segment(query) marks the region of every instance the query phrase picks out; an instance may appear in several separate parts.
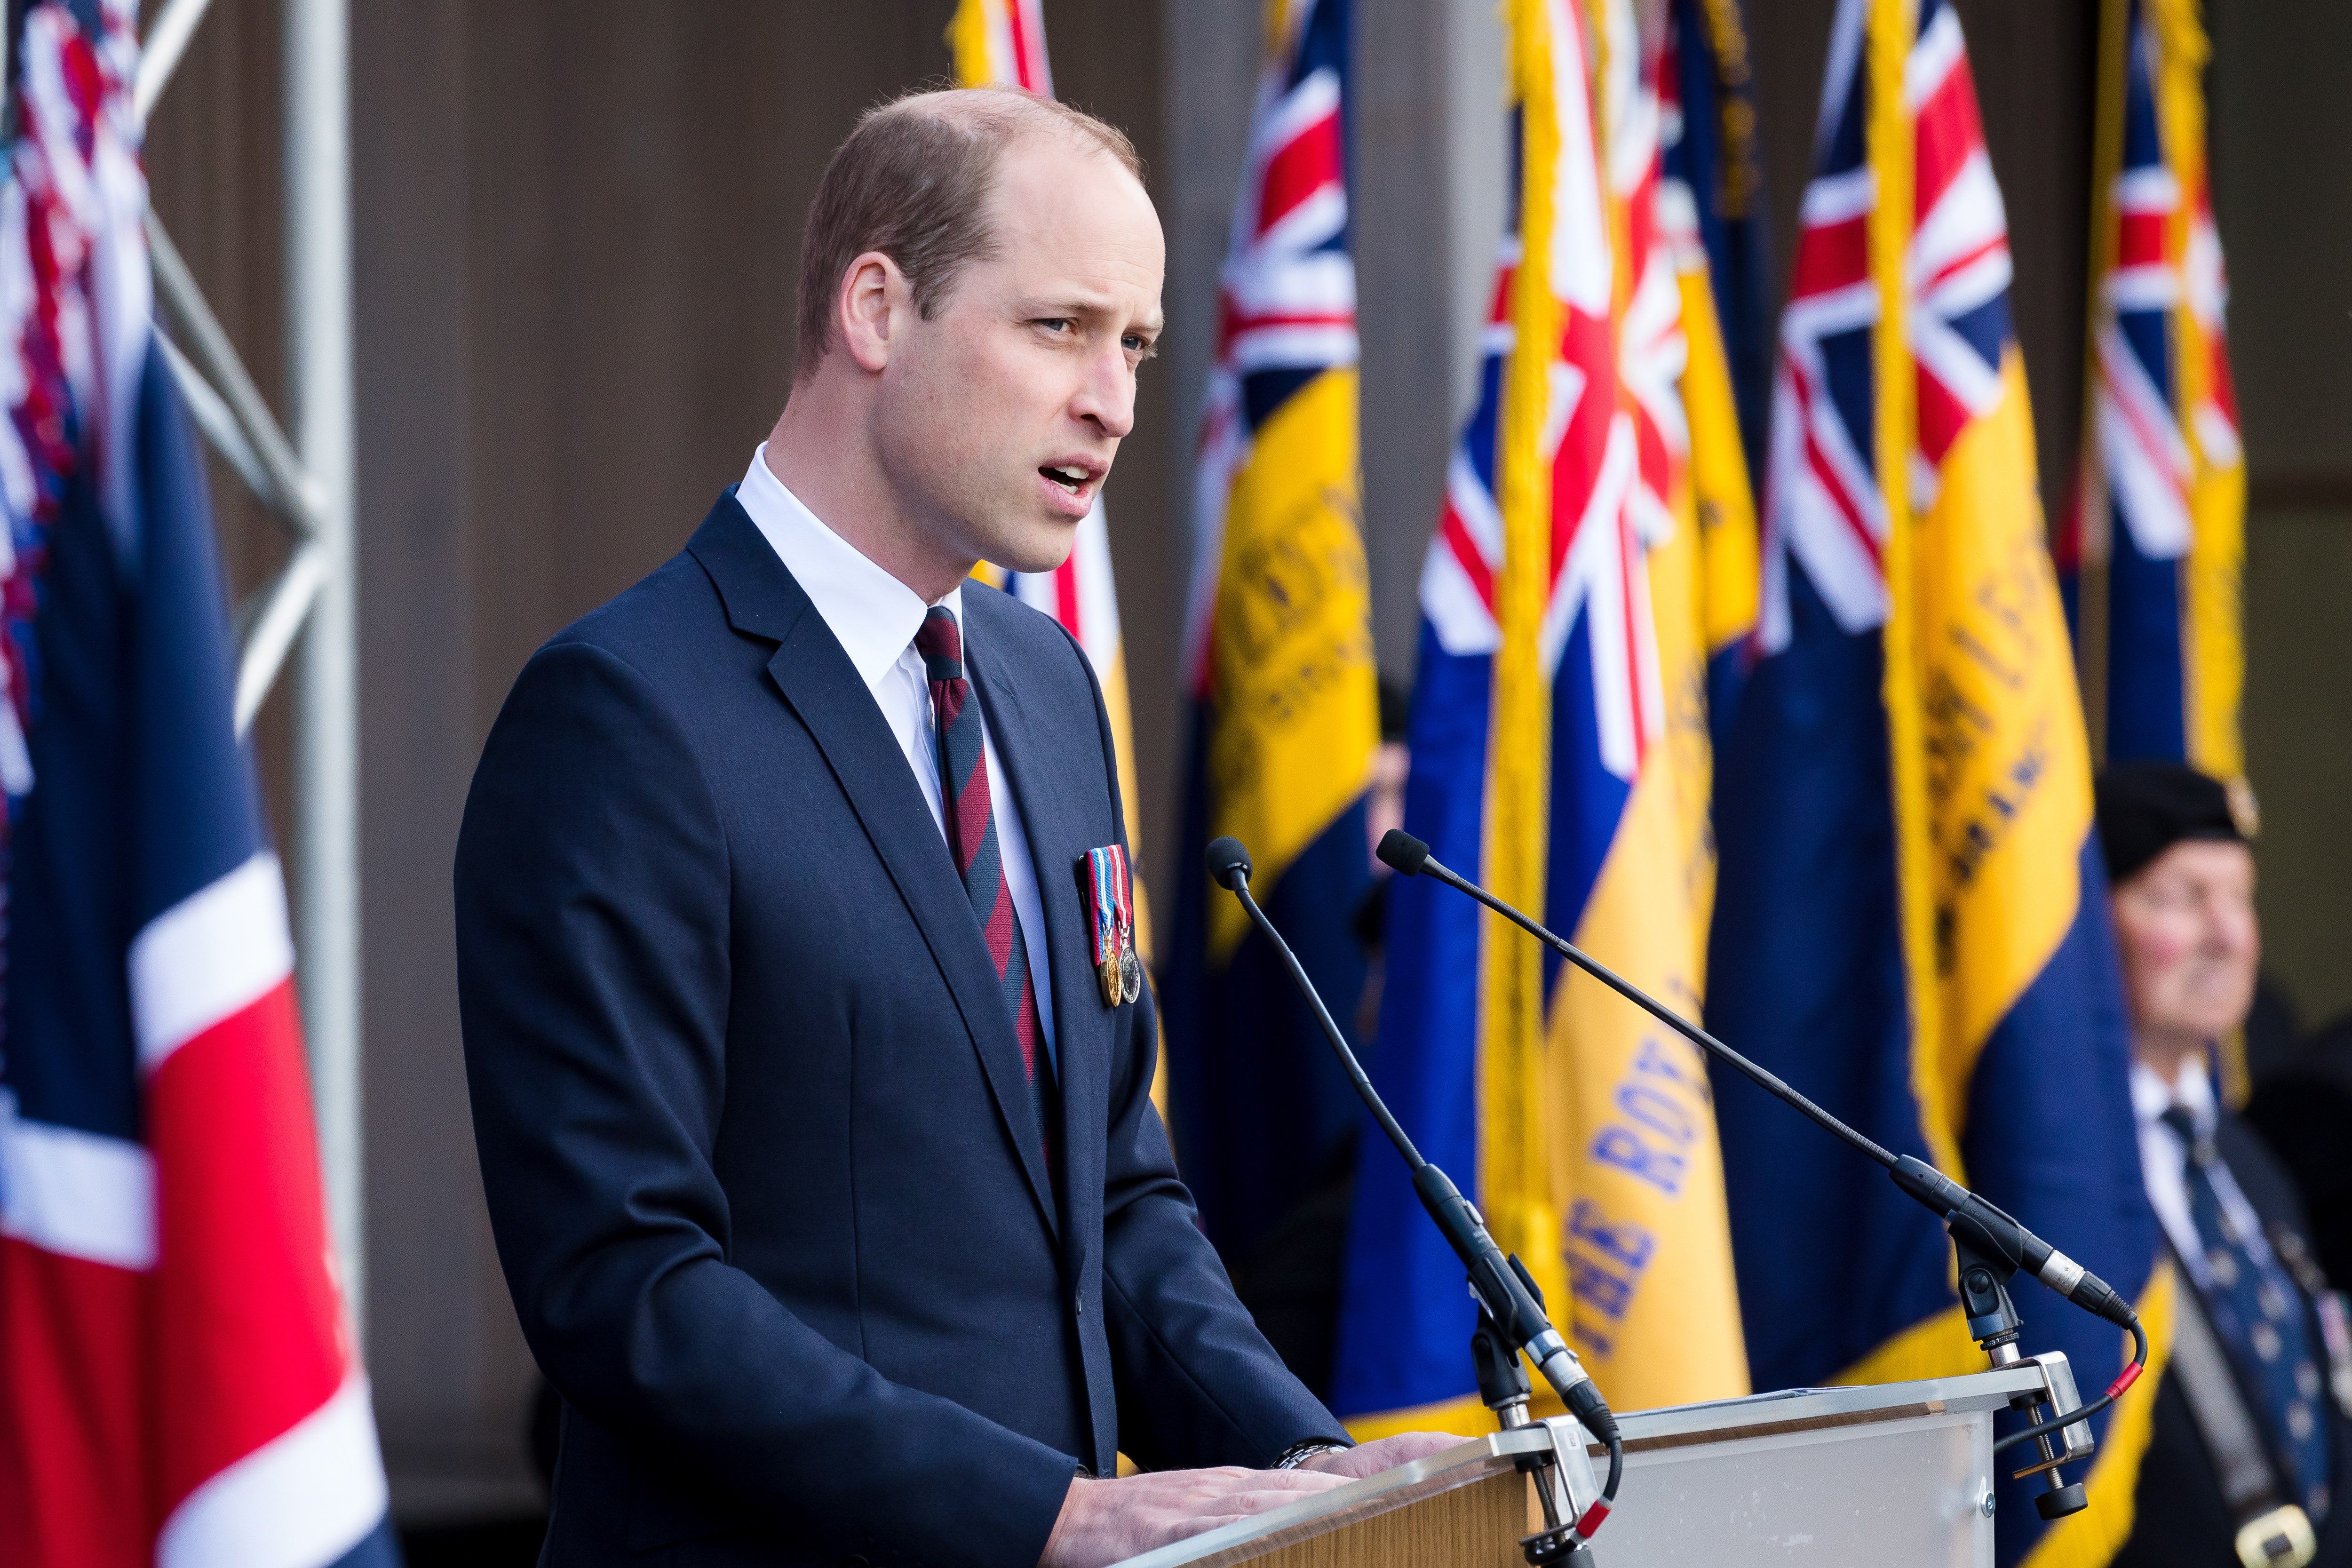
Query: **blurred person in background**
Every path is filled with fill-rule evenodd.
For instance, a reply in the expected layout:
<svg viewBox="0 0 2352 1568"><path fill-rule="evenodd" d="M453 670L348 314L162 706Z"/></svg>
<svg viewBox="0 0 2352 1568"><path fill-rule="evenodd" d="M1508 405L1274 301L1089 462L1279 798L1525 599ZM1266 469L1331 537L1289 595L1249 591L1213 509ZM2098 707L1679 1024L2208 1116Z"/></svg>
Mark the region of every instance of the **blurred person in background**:
<svg viewBox="0 0 2352 1568"><path fill-rule="evenodd" d="M2343 1302L2319 1273L2293 1184L2263 1142L2219 1100L2212 1064L2217 1046L2243 1026L2252 1003L2262 942L2252 900L2256 870L2244 826L2222 784L2177 763L2135 762L2114 764L2097 782L2097 825L2113 883L2110 900L2134 1043L2133 1090L2147 1195L2162 1225L2179 1279L2173 1342L2137 1486L2135 1529L2115 1568L2172 1568L2352 1563L2352 1523L2338 1502L2352 1450L2352 1351L2347 1351Z"/></svg>

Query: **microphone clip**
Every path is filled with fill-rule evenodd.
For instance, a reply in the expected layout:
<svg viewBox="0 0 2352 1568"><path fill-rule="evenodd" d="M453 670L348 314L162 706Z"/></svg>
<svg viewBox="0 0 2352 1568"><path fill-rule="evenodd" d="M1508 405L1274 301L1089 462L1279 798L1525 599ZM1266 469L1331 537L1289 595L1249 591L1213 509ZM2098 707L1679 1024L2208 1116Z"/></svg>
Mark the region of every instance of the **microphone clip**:
<svg viewBox="0 0 2352 1568"><path fill-rule="evenodd" d="M1554 1417L1544 1423L1553 1437L1553 1450L1522 1454L1517 1467L1536 1490L1544 1526L1519 1541L1524 1560L1532 1568L1593 1568L1596 1560L1582 1530L1587 1515L1580 1509L1569 1471L1570 1462L1580 1463L1587 1491L1593 1480L1582 1453L1586 1429L1572 1417ZM1532 1385L1517 1352L1484 1301L1480 1300L1471 1343L1471 1356L1482 1402L1494 1413L1502 1430L1510 1431L1535 1425L1529 1412ZM1543 1295L1515 1253L1507 1263L1540 1308Z"/></svg>
<svg viewBox="0 0 2352 1568"><path fill-rule="evenodd" d="M2012 1479L2045 1475L2048 1486L2033 1497L2041 1519L2053 1521L2086 1509L2089 1500L2083 1482L2066 1482L2060 1467L2088 1457L2095 1444L2086 1422L2064 1423L2063 1418L2080 1409L2081 1402L2067 1357L2061 1352L2023 1358L2016 1346L2023 1325L2007 1287L2022 1263L2000 1229L1965 1206L1951 1212L1945 1224L1956 1254L1958 1291L1969 1332L1995 1368L2005 1369L2030 1363L2042 1373L2042 1385L2013 1396L2010 1406L2024 1415L2040 1459L2013 1472ZM2043 1423L2040 1412L2047 1405L2053 1419Z"/></svg>

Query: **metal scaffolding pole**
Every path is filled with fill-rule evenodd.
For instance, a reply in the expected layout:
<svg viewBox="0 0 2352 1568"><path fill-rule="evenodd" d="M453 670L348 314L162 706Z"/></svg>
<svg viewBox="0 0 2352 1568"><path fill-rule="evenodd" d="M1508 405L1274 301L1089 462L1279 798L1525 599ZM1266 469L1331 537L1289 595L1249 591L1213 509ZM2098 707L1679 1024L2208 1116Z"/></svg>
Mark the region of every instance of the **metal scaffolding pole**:
<svg viewBox="0 0 2352 1568"><path fill-rule="evenodd" d="M295 737L295 935L330 1221L341 1266L345 1298L356 1326L365 1300L362 1196L356 606L353 530L355 454L347 0L285 0L287 316L295 448L317 491L316 533L324 569L298 654Z"/></svg>
<svg viewBox="0 0 2352 1568"><path fill-rule="evenodd" d="M292 900L299 984L328 1213L353 1331L362 1328L365 1290L362 1148L355 553L355 400L351 233L348 0L284 0L287 330L292 439L281 429L158 218L148 220L159 307L173 331L162 343L196 427L289 532L294 548L281 571L239 607L235 721L244 735L291 651L295 661ZM211 0L166 0L149 27L134 95L142 121L179 63Z"/></svg>

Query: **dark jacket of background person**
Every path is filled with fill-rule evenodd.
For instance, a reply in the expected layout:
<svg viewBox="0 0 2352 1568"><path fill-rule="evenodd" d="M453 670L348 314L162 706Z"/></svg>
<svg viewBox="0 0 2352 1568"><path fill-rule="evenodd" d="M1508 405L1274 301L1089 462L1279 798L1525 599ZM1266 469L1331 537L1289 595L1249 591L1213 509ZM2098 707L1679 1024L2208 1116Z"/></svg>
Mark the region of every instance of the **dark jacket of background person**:
<svg viewBox="0 0 2352 1568"><path fill-rule="evenodd" d="M2259 1077L2244 1115L2294 1179L2310 1225L2310 1237L2319 1267L2340 1289L2352 1282L2352 1019L2341 1019L2323 1029L2266 1077Z"/></svg>
<svg viewBox="0 0 2352 1568"><path fill-rule="evenodd" d="M2158 1387L2150 1443L2138 1469L2133 1532L2110 1568L2232 1568L2238 1560L2233 1545L2238 1527L2226 1504L2217 1471L2177 1380L2167 1377ZM2308 1228L2292 1184L2277 1161L2242 1121L2225 1108L2220 1111L2214 1138L2220 1155L2267 1231L2274 1236L2282 1227L2308 1246ZM2329 1391L2317 1401L2331 1426L2333 1509L2317 1533L2320 1546L2312 1568L2352 1568L2352 1427ZM2308 1298L2300 1301L2312 1344L2326 1373L2324 1338ZM2179 1289L2190 1294L2196 1288L2176 1258Z"/></svg>
<svg viewBox="0 0 2352 1568"><path fill-rule="evenodd" d="M1097 992L1075 868L1089 848L1122 839L1108 728L1083 653L1052 621L978 584L964 587L967 665L1026 826L1049 933L1061 1112L1049 1170L1036 1142L1016 1036L970 900L904 755L848 657L730 492L678 557L557 637L527 665L492 731L468 801L456 867L461 1006L480 1156L501 1259L531 1349L566 1402L546 1563L675 1564L1036 1561L1074 1474L1111 1474L1120 1449L1149 1468L1269 1464L1299 1440L1345 1435L1256 1332L1198 1227L1148 1096L1157 1042L1149 1002L1106 1009Z"/></svg>

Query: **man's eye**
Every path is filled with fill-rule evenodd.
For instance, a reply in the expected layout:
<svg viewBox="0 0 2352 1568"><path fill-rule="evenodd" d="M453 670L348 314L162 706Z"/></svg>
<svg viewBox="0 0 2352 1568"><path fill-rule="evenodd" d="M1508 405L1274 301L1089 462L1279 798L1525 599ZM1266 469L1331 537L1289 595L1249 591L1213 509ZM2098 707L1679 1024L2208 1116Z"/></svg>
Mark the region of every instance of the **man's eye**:
<svg viewBox="0 0 2352 1568"><path fill-rule="evenodd" d="M1050 331L1058 333L1074 329L1075 323L1070 318L1045 318L1039 320L1034 323Z"/></svg>

